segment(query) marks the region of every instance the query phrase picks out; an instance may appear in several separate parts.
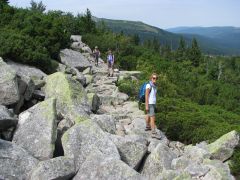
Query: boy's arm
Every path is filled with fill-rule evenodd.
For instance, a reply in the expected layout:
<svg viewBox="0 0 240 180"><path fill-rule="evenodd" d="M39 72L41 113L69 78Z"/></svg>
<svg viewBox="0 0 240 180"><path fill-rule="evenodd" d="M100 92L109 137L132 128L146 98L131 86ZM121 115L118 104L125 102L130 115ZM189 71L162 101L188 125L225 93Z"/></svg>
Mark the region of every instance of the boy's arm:
<svg viewBox="0 0 240 180"><path fill-rule="evenodd" d="M149 88L146 88L145 97L145 108L147 112L149 110L148 103L150 90Z"/></svg>

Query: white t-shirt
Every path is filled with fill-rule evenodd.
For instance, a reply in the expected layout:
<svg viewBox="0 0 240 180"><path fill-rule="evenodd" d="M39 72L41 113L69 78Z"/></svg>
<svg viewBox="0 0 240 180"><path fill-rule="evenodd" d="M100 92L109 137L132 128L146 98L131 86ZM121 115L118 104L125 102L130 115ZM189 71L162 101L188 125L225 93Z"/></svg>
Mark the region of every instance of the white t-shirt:
<svg viewBox="0 0 240 180"><path fill-rule="evenodd" d="M157 89L152 86L152 88L150 84L147 84L146 87L146 89L150 89L151 90L149 95L148 104L156 104L156 97Z"/></svg>

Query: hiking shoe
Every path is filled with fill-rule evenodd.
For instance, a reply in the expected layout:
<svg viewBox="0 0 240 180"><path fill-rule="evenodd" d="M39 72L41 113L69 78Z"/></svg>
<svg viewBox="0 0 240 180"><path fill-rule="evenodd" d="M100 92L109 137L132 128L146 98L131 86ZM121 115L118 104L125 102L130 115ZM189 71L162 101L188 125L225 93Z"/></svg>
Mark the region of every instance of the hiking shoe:
<svg viewBox="0 0 240 180"><path fill-rule="evenodd" d="M146 126L145 129L145 131L150 131L151 129L151 127L150 126Z"/></svg>
<svg viewBox="0 0 240 180"><path fill-rule="evenodd" d="M161 139L161 136L155 132L154 131L151 135L151 137L159 140Z"/></svg>

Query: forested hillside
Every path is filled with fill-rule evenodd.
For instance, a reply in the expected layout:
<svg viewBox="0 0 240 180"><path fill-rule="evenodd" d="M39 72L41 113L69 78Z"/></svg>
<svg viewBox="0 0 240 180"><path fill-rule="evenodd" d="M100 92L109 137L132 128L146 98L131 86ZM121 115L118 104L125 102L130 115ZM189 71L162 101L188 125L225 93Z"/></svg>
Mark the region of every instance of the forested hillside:
<svg viewBox="0 0 240 180"><path fill-rule="evenodd" d="M207 54L222 55L239 55L240 53L239 46L240 48L239 39L239 28L224 27L200 28L176 28L168 29L164 30L141 22L133 21L117 20L113 20L101 18L94 18L98 26L102 26L103 21L106 27L110 29L116 33L123 33L129 35L133 35L137 34L142 42L146 40L152 40L154 39L158 41L163 45L169 44L172 49L176 49L178 46L179 39L182 35L186 41L187 45L191 45L191 39L196 38L199 44L202 51Z"/></svg>
<svg viewBox="0 0 240 180"><path fill-rule="evenodd" d="M0 57L23 63L37 66L48 73L54 72L57 65L59 50L70 46L70 34L79 34L83 35L83 41L87 43L92 48L97 45L102 53L102 58L105 59L105 54L110 47L113 50L116 57L117 67L121 69L130 70L138 70L143 72L142 77L140 82L131 82L131 80L125 80L118 82L119 89L125 92L133 98L136 98L140 85L147 80L151 73L155 72L159 74L158 85L158 111L157 118L158 126L164 131L169 138L187 143L196 143L205 140L213 141L222 135L234 129L240 132L240 57L228 57L208 56L202 53L199 47L197 40L193 39L190 46L187 46L187 42L182 38L178 38L179 44L175 50L171 50L170 44L161 45L156 39L146 41L141 45L139 36L135 35L127 36L121 33L114 33L108 30L104 24L97 27L89 10L83 15L74 16L73 14L59 11L53 11L45 12L45 6L42 4L37 4L33 2L30 9L24 9L12 7L8 5L7 1L0 0ZM232 158L232 171L236 176L240 171L240 150L237 150Z"/></svg>
<svg viewBox="0 0 240 180"><path fill-rule="evenodd" d="M219 52L217 53L221 53L224 54L224 52L229 52L226 54L239 54L240 40L240 28L234 27L229 27L225 26L227 27L180 27L167 29L167 31L183 35L189 37L195 36L199 36L212 39L212 41L219 45L218 46L217 48Z"/></svg>

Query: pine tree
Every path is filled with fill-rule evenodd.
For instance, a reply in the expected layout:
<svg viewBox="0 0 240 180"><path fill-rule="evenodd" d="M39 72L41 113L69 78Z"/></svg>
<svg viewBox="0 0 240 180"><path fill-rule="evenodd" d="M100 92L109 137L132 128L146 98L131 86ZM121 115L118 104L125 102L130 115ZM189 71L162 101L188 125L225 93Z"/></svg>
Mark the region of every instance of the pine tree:
<svg viewBox="0 0 240 180"><path fill-rule="evenodd" d="M201 51L199 47L196 39L194 38L193 37L192 44L192 45L190 49L189 50L189 55L188 55L190 60L192 61L193 66L198 67L200 63L201 58L202 54L201 56Z"/></svg>
<svg viewBox="0 0 240 180"><path fill-rule="evenodd" d="M160 42L159 41L155 36L152 42L153 49L157 52L160 52Z"/></svg>
<svg viewBox="0 0 240 180"><path fill-rule="evenodd" d="M30 9L34 11L43 12L46 10L46 6L41 2L43 1L41 1L38 3L33 0L31 0L30 5L31 3L31 8Z"/></svg>
<svg viewBox="0 0 240 180"><path fill-rule="evenodd" d="M183 37L181 36L179 43L179 46L176 52L176 57L177 61L183 61L186 57L186 43Z"/></svg>
<svg viewBox="0 0 240 180"><path fill-rule="evenodd" d="M96 30L96 25L94 21L92 20L92 16L91 11L87 8L85 15L81 17L81 19L83 23L84 32L87 33L94 33Z"/></svg>
<svg viewBox="0 0 240 180"><path fill-rule="evenodd" d="M134 34L133 37L133 41L135 45L139 45L140 43L140 39L138 34Z"/></svg>
<svg viewBox="0 0 240 180"><path fill-rule="evenodd" d="M0 13L1 11L5 5L8 5L9 1L10 0L0 0Z"/></svg>

